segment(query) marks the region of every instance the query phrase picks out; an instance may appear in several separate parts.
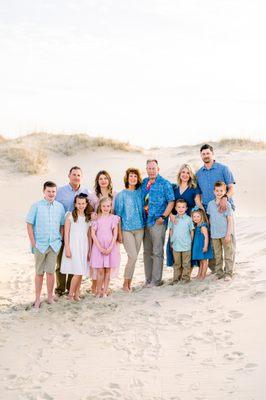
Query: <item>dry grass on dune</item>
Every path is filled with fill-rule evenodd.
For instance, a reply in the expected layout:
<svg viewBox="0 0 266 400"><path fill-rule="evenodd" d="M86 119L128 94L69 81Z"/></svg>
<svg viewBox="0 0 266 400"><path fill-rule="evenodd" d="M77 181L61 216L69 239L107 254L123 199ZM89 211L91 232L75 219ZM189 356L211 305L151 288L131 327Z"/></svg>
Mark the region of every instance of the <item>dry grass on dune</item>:
<svg viewBox="0 0 266 400"><path fill-rule="evenodd" d="M26 148L13 147L9 147L4 149L0 149L0 157L1 161L4 160L11 164L13 170L23 173L32 175L33 174L38 174L45 171L47 167L48 158L46 153L40 149L31 150Z"/></svg>
<svg viewBox="0 0 266 400"><path fill-rule="evenodd" d="M60 154L60 153L67 156L71 156L81 151L105 147L116 150L127 151L125 152L134 151L140 151L140 148L134 147L129 144L130 143L111 139L107 139L103 137L93 137L86 134L74 134L70 135L64 134L50 134L43 132L45 133L33 133L22 138L20 140L24 142L38 143L47 151L51 151Z"/></svg>
<svg viewBox="0 0 266 400"><path fill-rule="evenodd" d="M220 146L228 149L233 151L234 150L266 150L266 142L259 140L254 140L246 138L222 138L218 143Z"/></svg>
<svg viewBox="0 0 266 400"><path fill-rule="evenodd" d="M71 156L85 150L93 150L105 147L115 150L125 151L126 152L133 151L138 152L142 150L140 148L131 146L129 143L101 137L92 137L86 134L74 134L70 135L62 134L50 134L43 132L39 133L34 133L15 139L6 139L0 135L0 158L2 165L15 171L28 174L38 174L47 170L48 165L49 153L61 154L65 156Z"/></svg>

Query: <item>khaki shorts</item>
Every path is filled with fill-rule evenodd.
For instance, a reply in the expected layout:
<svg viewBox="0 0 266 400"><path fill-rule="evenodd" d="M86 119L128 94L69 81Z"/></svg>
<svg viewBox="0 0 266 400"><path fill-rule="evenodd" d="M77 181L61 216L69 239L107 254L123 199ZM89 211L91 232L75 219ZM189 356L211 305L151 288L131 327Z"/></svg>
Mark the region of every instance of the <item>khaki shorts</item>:
<svg viewBox="0 0 266 400"><path fill-rule="evenodd" d="M47 273L54 273L55 271L56 264L58 252L56 252L50 247L44 252L46 253L41 253L38 249L34 248L35 265L36 275L42 275L46 272Z"/></svg>

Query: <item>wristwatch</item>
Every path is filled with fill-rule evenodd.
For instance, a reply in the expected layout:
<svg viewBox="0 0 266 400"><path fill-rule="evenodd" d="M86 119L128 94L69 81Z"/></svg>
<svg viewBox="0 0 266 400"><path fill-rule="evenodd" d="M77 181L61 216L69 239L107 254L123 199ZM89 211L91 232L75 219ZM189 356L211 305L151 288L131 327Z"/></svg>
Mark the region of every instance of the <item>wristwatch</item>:
<svg viewBox="0 0 266 400"><path fill-rule="evenodd" d="M160 218L163 218L161 219L166 220L167 217L165 215L161 215Z"/></svg>

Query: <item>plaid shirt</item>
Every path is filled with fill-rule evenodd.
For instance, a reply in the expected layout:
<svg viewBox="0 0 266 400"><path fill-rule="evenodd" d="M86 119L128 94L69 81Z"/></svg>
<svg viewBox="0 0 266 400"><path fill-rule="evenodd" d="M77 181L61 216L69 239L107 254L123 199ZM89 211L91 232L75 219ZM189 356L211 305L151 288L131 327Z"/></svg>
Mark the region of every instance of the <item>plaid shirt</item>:
<svg viewBox="0 0 266 400"><path fill-rule="evenodd" d="M57 201L50 203L44 199L37 202L32 205L28 213L26 218L26 222L33 225L34 236L36 244L36 248L42 253L44 253L51 246L54 251L57 252L60 250L62 239L60 231L60 227L64 225L65 217L65 211L63 205Z"/></svg>

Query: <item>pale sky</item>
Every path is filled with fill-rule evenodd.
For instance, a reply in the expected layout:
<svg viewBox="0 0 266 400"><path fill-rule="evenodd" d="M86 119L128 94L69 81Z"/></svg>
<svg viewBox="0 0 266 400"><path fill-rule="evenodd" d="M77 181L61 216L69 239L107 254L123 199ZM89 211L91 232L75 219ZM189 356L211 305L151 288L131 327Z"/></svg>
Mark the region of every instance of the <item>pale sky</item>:
<svg viewBox="0 0 266 400"><path fill-rule="evenodd" d="M148 146L172 146L231 136L251 137L266 140L266 0L48 0L0 0L0 133L6 136L16 136L36 131L62 132L66 133L81 132L129 141L133 144Z"/></svg>

